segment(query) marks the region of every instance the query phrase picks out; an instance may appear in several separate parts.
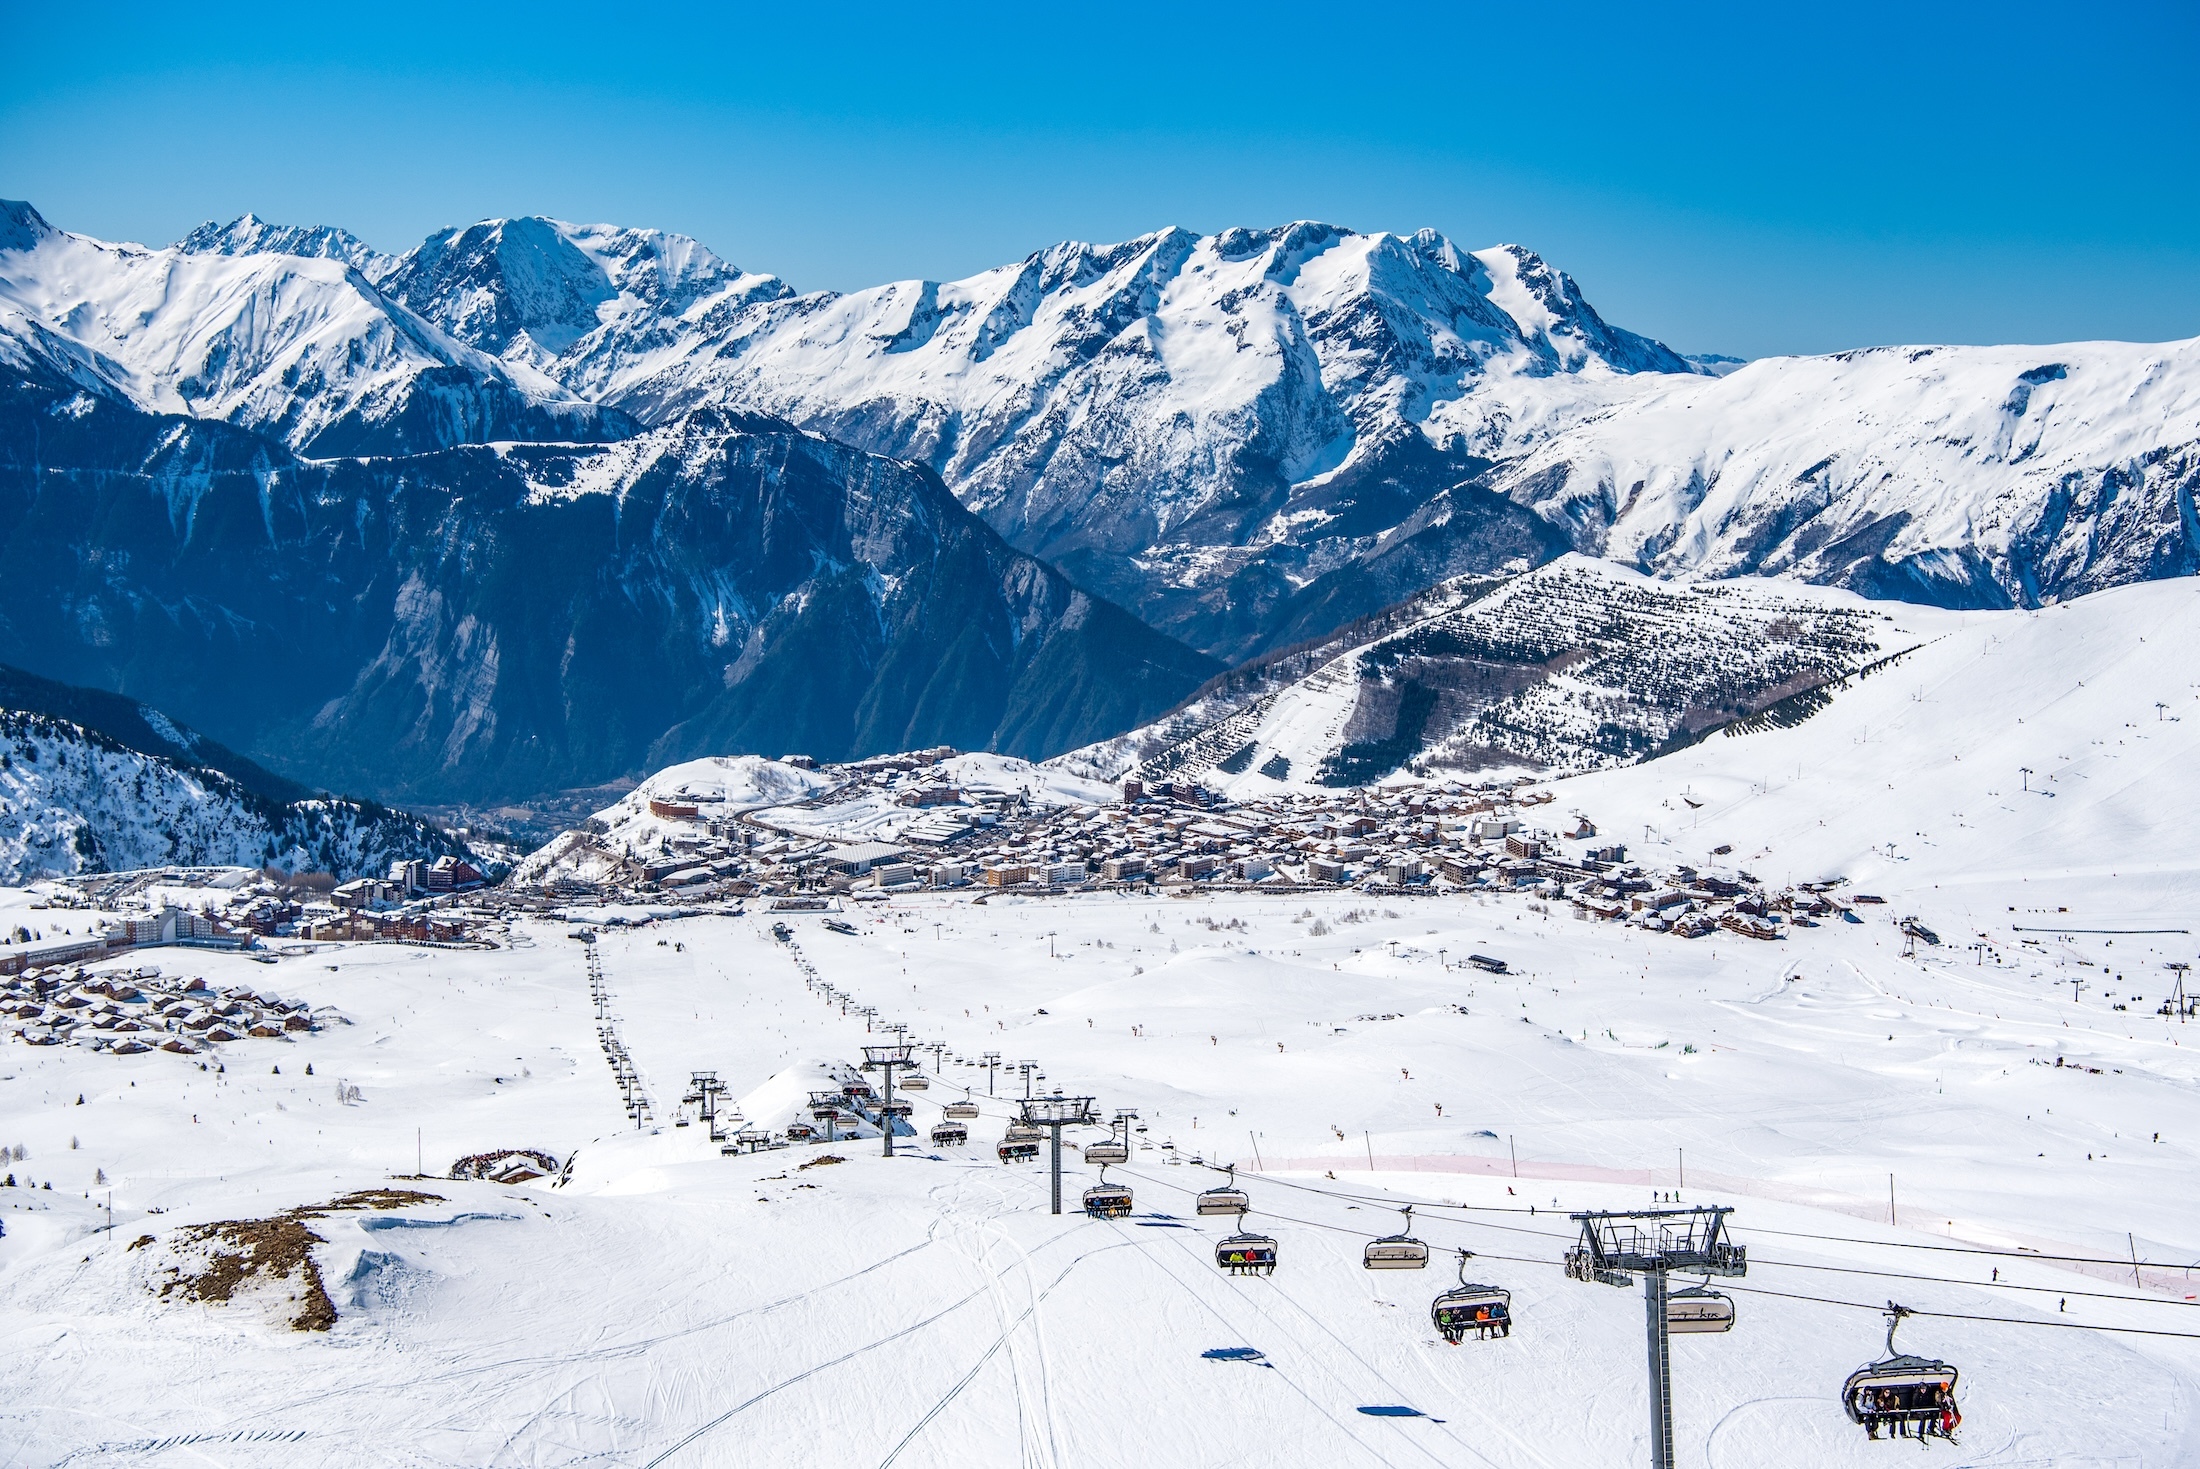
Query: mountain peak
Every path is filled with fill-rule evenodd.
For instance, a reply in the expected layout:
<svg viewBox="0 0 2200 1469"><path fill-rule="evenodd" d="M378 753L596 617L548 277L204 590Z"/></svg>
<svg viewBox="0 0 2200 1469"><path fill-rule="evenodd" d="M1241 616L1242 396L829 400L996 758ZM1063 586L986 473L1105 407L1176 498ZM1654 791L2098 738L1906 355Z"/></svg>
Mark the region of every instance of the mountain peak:
<svg viewBox="0 0 2200 1469"><path fill-rule="evenodd" d="M0 200L0 252L33 249L43 240L56 232L30 203L19 200Z"/></svg>
<svg viewBox="0 0 2200 1469"><path fill-rule="evenodd" d="M272 254L341 260L374 279L385 272L394 261L346 230L332 226L273 224L249 212L223 226L207 219L176 243L174 248L186 254L213 254L233 256Z"/></svg>

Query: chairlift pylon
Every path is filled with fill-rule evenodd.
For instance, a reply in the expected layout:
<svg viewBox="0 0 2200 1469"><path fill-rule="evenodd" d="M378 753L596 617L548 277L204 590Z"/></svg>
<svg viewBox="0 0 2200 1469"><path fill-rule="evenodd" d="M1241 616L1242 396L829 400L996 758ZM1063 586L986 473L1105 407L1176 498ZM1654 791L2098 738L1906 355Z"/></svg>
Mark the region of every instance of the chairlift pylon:
<svg viewBox="0 0 2200 1469"><path fill-rule="evenodd" d="M1896 1352L1893 1339L1901 1320L1912 1312L1891 1301L1887 1307L1887 1356L1858 1369L1847 1378L1842 1391L1842 1405L1852 1421L1864 1426L1871 1437L1878 1438L1881 1426L1889 1429L1889 1437L1951 1437L1961 1417L1955 1402L1958 1369L1945 1362Z"/></svg>
<svg viewBox="0 0 2200 1469"><path fill-rule="evenodd" d="M1448 1344L1459 1345L1470 1331L1480 1340L1508 1337L1511 1322L1509 1289L1466 1281L1465 1269L1470 1253L1462 1249L1459 1253L1459 1285L1440 1294L1431 1304L1431 1321Z"/></svg>
<svg viewBox="0 0 2200 1469"><path fill-rule="evenodd" d="M1363 1267L1370 1270L1424 1269L1428 1263L1429 1251L1425 1243L1411 1235L1412 1205L1403 1207L1405 1227L1403 1232L1370 1241L1363 1249Z"/></svg>

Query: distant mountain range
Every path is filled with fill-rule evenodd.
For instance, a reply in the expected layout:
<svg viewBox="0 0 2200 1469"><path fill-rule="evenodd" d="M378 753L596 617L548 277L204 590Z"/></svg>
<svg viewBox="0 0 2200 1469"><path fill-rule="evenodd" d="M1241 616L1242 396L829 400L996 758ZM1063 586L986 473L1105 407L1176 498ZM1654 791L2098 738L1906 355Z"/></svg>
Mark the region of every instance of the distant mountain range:
<svg viewBox="0 0 2200 1469"><path fill-rule="evenodd" d="M1054 246L967 279L804 294L674 234L526 217L441 231L405 255L381 254L340 229L234 220L157 251L67 234L21 203L0 206L0 656L66 681L131 690L289 776L413 799L476 799L600 781L705 749L845 755L936 739L1045 756L1149 724L1225 665L1313 641L1454 578L1512 574L1581 551L1661 576L1772 574L1949 606L2030 605L2129 580L2192 573L2200 537L2200 345L1894 349L1752 363L1687 356L1606 322L1566 275L1517 245L1465 251L1436 233L1364 234L1315 223Z"/></svg>

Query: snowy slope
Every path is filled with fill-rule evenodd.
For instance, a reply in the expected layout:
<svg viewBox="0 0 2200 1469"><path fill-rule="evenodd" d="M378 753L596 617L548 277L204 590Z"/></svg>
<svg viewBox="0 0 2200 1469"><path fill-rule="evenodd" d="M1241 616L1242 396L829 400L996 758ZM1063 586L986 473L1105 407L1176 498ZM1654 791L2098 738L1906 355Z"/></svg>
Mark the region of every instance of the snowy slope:
<svg viewBox="0 0 2200 1469"><path fill-rule="evenodd" d="M2031 617L1976 615L1975 671L1923 691L1894 681L1972 635L1964 630L1838 697L1911 721L1900 744L1774 749L1835 725L1710 741L1678 758L1557 787L1609 830L1689 788L1735 823L1780 808L1788 842L1828 821L1828 859L1869 855L1870 780L1922 801L2025 724L2084 756L2034 812L2122 771L2127 792L1976 832L1924 822L1934 840L1871 874L1888 907L1765 944L1723 934L1693 941L1539 914L1515 899L1367 902L1364 894L893 902L846 936L791 914L806 970L759 916L661 923L572 942L566 923L516 921L487 954L351 945L257 967L231 955L158 955L166 971L270 990L348 1020L291 1038L229 1042L218 1074L182 1057L0 1042L0 1100L17 1188L0 1187L0 1356L13 1438L26 1462L152 1463L198 1453L241 1469L338 1459L472 1464L587 1459L643 1465L1465 1464L1510 1469L1641 1463L1646 1456L1641 1294L1565 1279L1571 1210L1723 1203L1750 1255L1732 1335L1675 1339L1671 1380L1679 1463L1711 1469L1878 1466L1921 1449L1869 1441L1836 1401L1845 1374L1881 1353L1883 1301L1917 1308L1897 1344L1960 1366L1964 1427L1932 1463L2170 1467L2200 1455L2200 1351L2188 1335L2200 1057L2154 1008L2191 936L2012 935L2008 907L2049 908L2039 926L2134 927L2150 903L2191 898L2192 719L2150 725L2155 699L2193 708L2191 588L2155 585ZM947 1048L934 1087L912 1099L920 1134L969 1091L982 1113L967 1145L878 1157L878 1141L727 1157L699 1126L634 1129L598 1043L606 1014L663 1120L701 1069L763 1120L878 1038L815 982ZM1131 1218L1108 1224L1075 1212L1094 1170L1068 1151L1065 1214L1050 1214L1044 1169L992 1160L1019 1079L957 1062L987 1052L1037 1059L1048 1083L1138 1112ZM325 1331L291 1331L301 1280L249 1281L225 1304L160 1294L194 1255L193 1225L270 1217L373 1187L412 1191L314 1215L312 1254L336 1316ZM1191 1158L1233 1163L1281 1257L1271 1279L1225 1277L1212 1251L1237 1220L1195 1215L1191 1197L1224 1177ZM1464 1249L1468 1276L1510 1289L1516 1326L1506 1341L1443 1346L1427 1322ZM568 1182L502 1186L443 1179L456 1158L522 1146L572 1162ZM1365 1272L1359 1250L1409 1203L1437 1258L1426 1272ZM1744 802L1795 753L1837 761L1824 779ZM1888 915L1915 911L1952 941L1909 958ZM1956 948L1971 909L1996 918L1995 958ZM2046 677L2080 655L2098 660L2084 699ZM1465 952L1507 957L1508 977L1463 969ZM588 954L600 958L608 999L593 1003Z"/></svg>
<svg viewBox="0 0 2200 1469"><path fill-rule="evenodd" d="M346 259L116 245L54 229L26 203L0 202L0 336L17 365L75 357L74 382L104 386L149 411L223 419L310 452L402 451L493 437L600 437L609 419L534 371L496 362L382 296Z"/></svg>
<svg viewBox="0 0 2200 1469"><path fill-rule="evenodd" d="M2184 579L2108 590L2044 610L1949 614L1958 625L1876 675L1839 690L1824 709L1796 727L1719 736L1666 759L1570 780L1558 788L1570 802L1611 815L1625 832L1651 828L1680 861L1727 843L1762 876L1845 876L1865 891L1904 887L1950 916L1944 936L2049 919L2013 919L1976 896L2022 875L2043 905L2061 883L2093 882L2091 917L2189 926L2200 899L2187 833L2200 813L2200 584Z"/></svg>
<svg viewBox="0 0 2200 1469"><path fill-rule="evenodd" d="M215 770L186 767L127 748L73 723L13 710L0 710L0 882L19 885L43 877L176 864L270 866L334 873L339 878L385 873L394 859L463 853L464 845L411 816L355 801L325 798L282 803L265 798Z"/></svg>
<svg viewBox="0 0 2200 1469"><path fill-rule="evenodd" d="M2192 499L2200 480L2200 340L2165 344L2085 343L2039 346L1885 348L1822 357L1761 360L1717 379L1664 380L1633 400L1541 444L1494 475L1491 486L1563 527L1578 548L1664 575L1778 575L1851 587L1866 594L1971 606L2033 605L2135 580L2192 573L2200 564L2200 527Z"/></svg>

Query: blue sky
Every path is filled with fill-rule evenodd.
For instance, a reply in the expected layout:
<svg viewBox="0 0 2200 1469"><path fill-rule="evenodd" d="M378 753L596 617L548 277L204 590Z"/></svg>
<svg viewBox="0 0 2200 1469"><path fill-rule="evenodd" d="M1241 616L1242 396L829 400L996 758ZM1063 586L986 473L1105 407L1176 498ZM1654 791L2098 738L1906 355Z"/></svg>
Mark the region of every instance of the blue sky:
<svg viewBox="0 0 2200 1469"><path fill-rule="evenodd" d="M1890 342L2200 336L2200 6L2185 5L1697 5L712 7L162 5L9 7L10 78L0 98L0 195L29 198L59 226L161 244L208 217L339 223L394 251L439 226L519 212L670 227L805 289L967 274L1062 238L1119 239L1173 223L1210 229L1311 217L1364 229L1438 228L1470 247L1517 240L1573 273L1608 318L1691 351L1802 352Z"/></svg>

